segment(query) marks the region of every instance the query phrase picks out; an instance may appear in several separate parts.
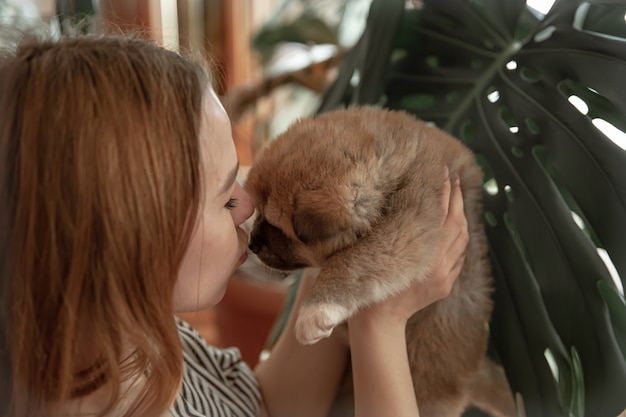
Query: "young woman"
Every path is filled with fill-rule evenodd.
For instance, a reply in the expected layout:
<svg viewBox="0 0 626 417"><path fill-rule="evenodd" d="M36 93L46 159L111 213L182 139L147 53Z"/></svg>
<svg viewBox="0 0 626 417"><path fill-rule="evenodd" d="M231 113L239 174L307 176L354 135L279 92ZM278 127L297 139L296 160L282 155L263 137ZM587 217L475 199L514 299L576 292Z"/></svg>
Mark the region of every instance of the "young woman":
<svg viewBox="0 0 626 417"><path fill-rule="evenodd" d="M209 307L221 300L231 273L246 260L247 234L239 227L254 211L249 199L236 180L238 164L228 118L211 87L209 75L199 64L145 41L118 37L81 37L52 41L27 41L0 60L0 364L4 413L11 416L323 416L331 404L348 359L346 344L335 335L310 347L297 344L290 322L269 358L252 373L235 349L221 350L207 345L189 326L176 318L175 314ZM404 329L408 316L448 294L458 274L468 237L458 183L442 177L451 190L441 203L447 243L440 250L441 264L429 280L360 313L349 322L357 415L417 415L404 342ZM307 276L300 289L300 296L307 291L313 277Z"/></svg>

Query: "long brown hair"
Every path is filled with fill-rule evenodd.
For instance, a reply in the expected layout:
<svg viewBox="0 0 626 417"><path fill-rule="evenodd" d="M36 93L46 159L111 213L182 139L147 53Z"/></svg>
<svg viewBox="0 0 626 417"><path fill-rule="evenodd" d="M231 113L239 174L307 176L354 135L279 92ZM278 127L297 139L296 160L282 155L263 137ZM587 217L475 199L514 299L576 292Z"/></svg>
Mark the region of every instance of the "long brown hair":
<svg viewBox="0 0 626 417"><path fill-rule="evenodd" d="M111 389L110 408L124 397L123 381L140 376L146 376L125 415L152 415L166 410L177 392L182 373L182 353L174 319L172 295L177 273L196 219L200 192L200 155L198 141L202 96L210 81L204 67L147 41L120 37L75 37L58 41L28 41L0 62L0 260L1 292L0 340L5 339L0 352L9 368L11 416L54 416L73 397L84 395L105 382ZM91 372L78 372L81 349L88 345L99 348ZM127 346L134 347L129 357Z"/></svg>

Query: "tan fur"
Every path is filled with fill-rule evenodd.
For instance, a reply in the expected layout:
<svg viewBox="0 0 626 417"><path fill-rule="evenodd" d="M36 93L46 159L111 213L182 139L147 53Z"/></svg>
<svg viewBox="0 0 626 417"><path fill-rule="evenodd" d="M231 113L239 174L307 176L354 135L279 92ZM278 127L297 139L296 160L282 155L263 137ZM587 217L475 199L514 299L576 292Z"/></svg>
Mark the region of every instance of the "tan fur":
<svg viewBox="0 0 626 417"><path fill-rule="evenodd" d="M287 270L314 265L322 269L297 315L296 334L301 343L313 343L331 333L333 329L361 308L405 289L414 281L424 279L434 268L441 237L441 200L446 165L452 176L460 176L470 240L463 269L449 297L417 313L407 324L408 348L421 415L425 417L459 416L469 404L475 404L499 416L514 416L512 397L502 371L486 358L487 326L492 308L491 293L492 282L482 218L481 191L482 173L469 150L457 140L405 113L365 107L330 112L297 122L268 146L252 167L246 185L259 213L251 234L250 248L270 267Z"/></svg>

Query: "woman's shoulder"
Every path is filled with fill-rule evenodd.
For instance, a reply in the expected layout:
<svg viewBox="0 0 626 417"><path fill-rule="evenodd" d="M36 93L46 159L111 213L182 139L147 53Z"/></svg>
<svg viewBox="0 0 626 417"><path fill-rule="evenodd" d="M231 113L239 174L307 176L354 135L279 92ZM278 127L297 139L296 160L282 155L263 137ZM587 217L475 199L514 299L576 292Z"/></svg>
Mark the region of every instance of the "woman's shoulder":
<svg viewBox="0 0 626 417"><path fill-rule="evenodd" d="M242 360L240 352L237 348L222 349L209 345L196 330L178 317L176 321L183 350L183 379L181 388L172 411L173 416L219 416L226 415L257 416L259 412L261 397L258 384L250 367Z"/></svg>

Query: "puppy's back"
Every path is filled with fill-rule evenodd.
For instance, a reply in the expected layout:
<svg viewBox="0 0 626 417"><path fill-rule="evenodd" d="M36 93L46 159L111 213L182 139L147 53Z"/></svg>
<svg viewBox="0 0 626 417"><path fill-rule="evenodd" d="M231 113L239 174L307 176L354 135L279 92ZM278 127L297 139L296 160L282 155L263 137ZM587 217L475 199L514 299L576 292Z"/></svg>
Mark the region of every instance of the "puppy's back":
<svg viewBox="0 0 626 417"><path fill-rule="evenodd" d="M407 113L371 107L352 107L322 114L297 121L264 150L265 166L280 170L286 175L299 177L303 181L302 188L312 188L326 183L329 177L338 177L358 165L367 169L369 180L380 184L381 189L410 171L421 170L422 176L429 175L432 168L449 165L452 176L459 168L473 164L473 154L458 141L444 132L427 124ZM302 171L308 170L311 165L316 167L316 175L312 176ZM346 164L347 158L353 164ZM421 157L427 154L427 160ZM442 172L436 172L438 178Z"/></svg>

